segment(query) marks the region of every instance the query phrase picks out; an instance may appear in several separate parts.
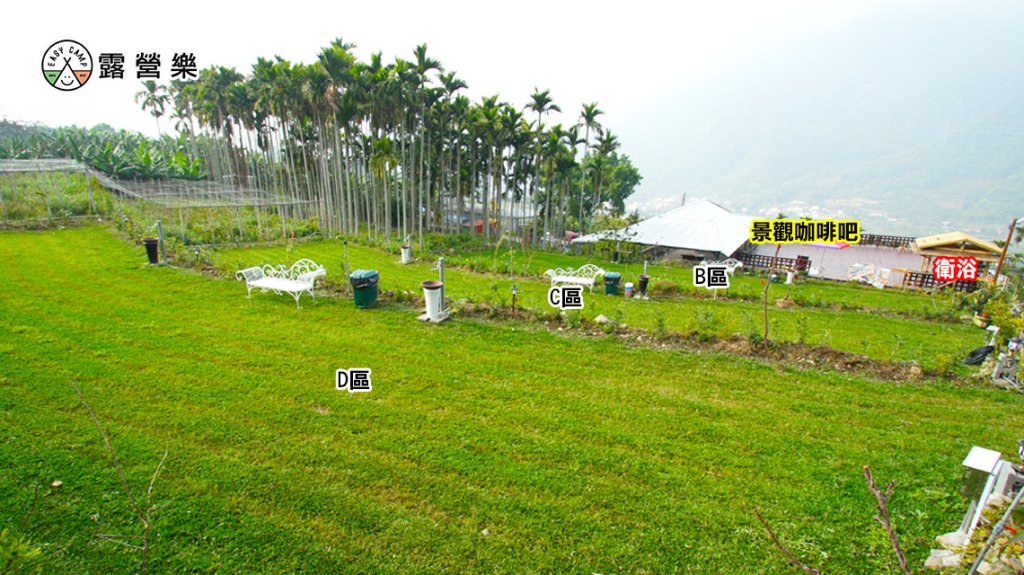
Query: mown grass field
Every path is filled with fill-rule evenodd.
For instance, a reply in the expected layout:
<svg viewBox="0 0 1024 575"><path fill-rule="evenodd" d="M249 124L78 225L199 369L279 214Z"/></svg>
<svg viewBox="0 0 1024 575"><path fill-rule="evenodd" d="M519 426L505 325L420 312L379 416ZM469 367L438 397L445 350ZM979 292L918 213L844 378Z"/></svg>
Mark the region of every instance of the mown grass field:
<svg viewBox="0 0 1024 575"><path fill-rule="evenodd" d="M261 295L246 301L242 284L173 269L145 266L142 248L127 245L104 227L0 235L0 256L5 272L0 291L0 523L40 546L45 573L131 573L137 568L137 554L95 538L96 534L134 532L127 506L101 439L67 381L77 381L103 419L136 490L142 490L165 447L170 453L155 499L170 504L156 519L151 573L791 573L748 510L758 506L797 555L835 574L897 572L860 471L869 464L880 481L897 480L892 510L912 563L921 564L935 535L955 528L964 509L956 494L962 457L973 443L1013 453L1023 398L1000 390L944 383L888 384L826 372L802 371L723 355L624 347L617 339L568 337L521 325L460 319L437 327L415 322L416 312L399 304L357 311L349 300L323 298L297 311L290 298ZM373 368L373 392L352 395L332 388L335 368ZM385 290L430 277L428 266L419 264L385 272ZM452 275L450 295L487 291L496 278ZM291 257L319 254L337 277L341 246L300 246ZM351 266L385 268L378 253L352 249ZM282 251L239 250L221 257L273 261Z"/></svg>
<svg viewBox="0 0 1024 575"><path fill-rule="evenodd" d="M950 309L950 296L934 297L909 291L903 292L891 289L881 290L863 285L803 280L793 285L778 284L769 290L769 302L782 298L800 298L805 303L825 305L835 304L840 306L924 315L937 315ZM591 261L610 271L619 272L631 282L643 271L643 263L613 263L583 254L558 254L547 252L498 249L468 254L450 254L447 258L454 263L492 272L506 272L510 269L517 275L542 275L546 270L561 267L577 267ZM680 265L671 266L650 264L648 270L655 284L660 280L675 283L683 293L707 295L707 289L693 286L691 268ZM760 300L762 293L760 278L737 273L732 279L728 293L738 297Z"/></svg>
<svg viewBox="0 0 1024 575"><path fill-rule="evenodd" d="M769 309L770 337L783 341L797 341L828 346L882 360L915 361L927 369L942 366L967 374L957 361L986 342L987 333L963 322L928 321L913 311L940 305L926 295L807 281L793 285L775 284L768 290L772 300L798 294L832 305L779 309L773 304ZM680 287L684 297L656 297L648 302L604 295L603 284L596 285L592 294L585 290L583 315L592 319L601 314L633 327L686 333L697 331L725 338L735 333L759 335L763 330L763 308L759 301L730 300L712 301L704 289L699 287L703 299L688 297L694 293L690 269L650 265L651 282L671 282ZM465 298L511 305L511 285L519 285L518 305L545 311L552 310L546 300L550 281L541 274L552 267L577 267L589 262L623 274L622 282L635 281L643 266L610 264L580 256L539 253L533 257L512 257L512 267L519 277L450 267L446 272L446 296L455 300ZM344 283L344 248L338 239L294 244L290 251L284 246L230 249L214 253L214 262L226 275L247 266L309 258L328 267L330 281ZM347 245L350 269L375 269L381 272L381 289L421 293L420 281L437 278L434 259L401 266L398 257L370 247ZM732 292L761 294L760 278L738 275ZM467 257L450 257L452 263L466 263Z"/></svg>

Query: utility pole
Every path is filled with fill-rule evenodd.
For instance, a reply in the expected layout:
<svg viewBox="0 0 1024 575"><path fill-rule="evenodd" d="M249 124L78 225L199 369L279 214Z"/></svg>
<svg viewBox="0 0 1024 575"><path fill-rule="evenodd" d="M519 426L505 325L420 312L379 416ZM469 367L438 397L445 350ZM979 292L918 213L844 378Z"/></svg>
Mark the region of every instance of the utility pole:
<svg viewBox="0 0 1024 575"><path fill-rule="evenodd" d="M994 284L998 284L998 278L1007 252L1009 247L1016 224L1019 218L1015 218L1010 225L1007 237L1001 254L992 280Z"/></svg>

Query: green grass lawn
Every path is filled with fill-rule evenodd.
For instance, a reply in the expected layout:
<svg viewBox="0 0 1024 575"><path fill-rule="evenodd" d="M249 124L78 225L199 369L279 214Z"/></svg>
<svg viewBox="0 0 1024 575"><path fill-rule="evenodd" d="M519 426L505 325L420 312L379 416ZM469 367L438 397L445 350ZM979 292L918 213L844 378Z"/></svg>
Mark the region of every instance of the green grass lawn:
<svg viewBox="0 0 1024 575"><path fill-rule="evenodd" d="M950 295L934 297L922 293L889 289L882 290L861 284L850 284L802 278L793 285L780 284L769 290L769 302L786 297L810 304L823 305L834 304L854 308L863 308L928 316L934 316L951 309ZM563 254L548 252L499 249L465 254L451 254L446 258L452 263L491 272L507 272L511 269L515 274L541 276L547 269L577 267L589 263L593 263L607 270L622 273L624 280L636 282L637 276L643 272L643 263L613 263L583 254ZM653 263L647 268L654 284L660 281L674 283L683 293L706 294L706 289L693 286L691 267L676 264L667 266ZM760 277L739 273L732 278L729 294L739 297L761 300L762 292Z"/></svg>
<svg viewBox="0 0 1024 575"><path fill-rule="evenodd" d="M986 333L966 323L925 321L912 317L884 314L869 310L802 307L781 310L773 305L770 309L770 338L819 344L884 360L915 361L927 368L953 364L953 370L967 372L955 362L986 342ZM660 325L669 331L687 333L698 330L724 337L737 333L761 333L763 329L763 308L758 302L687 297L658 297L645 301L606 296L599 284L592 295L586 291L584 315L591 318L602 314L633 327L656 330ZM446 296L456 300L466 298L511 304L511 285L519 285L518 304L537 310L551 310L546 299L550 284L541 271L557 265L577 267L589 261L579 256L561 256L542 252L522 261L523 268L512 262L518 274L528 263L531 277L518 277L450 267L446 272ZM328 267L330 281L344 282L344 248L338 239L295 244L290 254L284 246L230 249L214 252L214 263L227 274L247 266L309 258ZM381 289L421 293L420 281L437 278L437 272L431 270L437 261L424 261L402 266L398 257L368 246L348 245L350 269L375 269L381 272ZM769 294L784 294L791 290L804 290L830 298L869 302L871 306L893 308L919 306L928 296L815 282L792 286L772 285ZM690 270L652 265L649 271L655 280L685 282ZM642 272L642 266L619 266L593 262L624 274L624 282ZM737 290L762 290L759 278L738 275Z"/></svg>
<svg viewBox="0 0 1024 575"><path fill-rule="evenodd" d="M723 355L624 347L616 338L566 337L526 326L459 319L440 326L424 325L403 305L356 311L349 300L324 298L297 311L291 298L260 294L247 301L243 285L169 268L146 267L141 247L128 246L104 227L0 235L0 257L6 272L0 288L0 523L41 547L44 573L128 573L136 570L136 554L95 538L96 533L136 532L103 443L67 381L77 380L106 424L135 491L143 490L165 447L170 453L155 499L170 505L157 516L152 573L792 573L748 510L758 506L797 555L833 573L896 573L896 565L860 473L869 464L880 481L898 481L891 508L912 564L921 565L935 535L955 528L966 506L955 495L964 454L974 443L1013 453L1024 398L1001 390L934 383L895 385L831 373L796 370ZM384 289L403 287L431 275L426 264L389 268L378 253L353 249L352 266L382 268ZM335 368L371 367L374 391L353 395L332 388ZM486 292L493 277L453 275L451 295ZM320 255L336 277L341 247L311 244L292 256ZM284 252L241 250L222 257L253 261Z"/></svg>

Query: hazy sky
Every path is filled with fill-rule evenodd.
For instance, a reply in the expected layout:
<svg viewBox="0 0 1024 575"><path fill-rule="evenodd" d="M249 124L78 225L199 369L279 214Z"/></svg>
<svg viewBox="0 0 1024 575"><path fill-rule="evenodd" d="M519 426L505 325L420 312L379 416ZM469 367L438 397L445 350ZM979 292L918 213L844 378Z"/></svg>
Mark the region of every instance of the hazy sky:
<svg viewBox="0 0 1024 575"><path fill-rule="evenodd" d="M615 134L645 179L626 207L652 213L675 205L684 194L740 204L744 210L777 209L808 194L816 201L873 194L902 198L906 187L942 193L959 201L936 209L934 217L978 230L1004 219L1000 205L984 194L1016 189L1024 175L1006 151L1017 149L1016 140L995 137L1013 127L1020 46L1014 22L1024 22L1017 0L708 0L671 3L522 1L503 3L443 1L234 3L230 6L214 2L108 3L54 1L9 3L4 9L7 25L0 46L8 61L0 86L0 117L15 121L87 126L103 123L156 135L155 122L133 102L141 83L134 77L136 52L158 52L163 56L162 80L167 81L174 52L194 52L199 66L226 65L248 74L258 56L309 62L336 37L353 44L361 61L380 50L388 63L396 57L411 59L415 45L426 42L429 54L468 83L473 100L494 94L521 108L535 88L547 89L563 111L544 120L568 125L577 122L581 103L596 101L605 112L600 121ZM97 60L101 51L125 54L125 80L92 78L77 92L60 92L47 85L40 68L45 49L62 38L82 42ZM931 143L930 135L962 126L955 164L936 153L917 153L917 173L905 155ZM1014 100L1001 108L991 95ZM899 201L879 211L899 212ZM967 206L980 213L966 218ZM917 222L930 230L939 224Z"/></svg>
<svg viewBox="0 0 1024 575"><path fill-rule="evenodd" d="M312 62L319 48L338 36L356 45L361 60L380 50L389 62L396 56L410 58L415 44L428 43L428 52L469 83L469 95L475 99L498 92L508 102L522 106L535 86L548 90L565 113L551 117L553 122L575 123L581 102L596 101L605 112L604 123L614 130L622 126L656 94L682 84L698 82L710 71L726 69L765 48L774 48L808 34L869 16L879 3L864 0L825 2L818 0L682 2L667 10L669 3L521 1L500 4L484 2L283 2L222 5L214 2L114 3L106 4L58 1L9 3L4 9L8 25L0 39L0 48L8 61L0 92L0 116L14 121L38 121L52 126L70 124L89 126L99 123L156 134L155 123L132 101L140 83L134 76L134 54L157 51L163 55L163 79L167 78L173 52L193 52L200 68L212 64L233 66L246 74L257 57L278 55L293 61ZM125 80L99 79L97 75L76 92L59 92L46 84L39 64L49 44L67 38L83 43L97 60L99 52L120 52L126 55Z"/></svg>

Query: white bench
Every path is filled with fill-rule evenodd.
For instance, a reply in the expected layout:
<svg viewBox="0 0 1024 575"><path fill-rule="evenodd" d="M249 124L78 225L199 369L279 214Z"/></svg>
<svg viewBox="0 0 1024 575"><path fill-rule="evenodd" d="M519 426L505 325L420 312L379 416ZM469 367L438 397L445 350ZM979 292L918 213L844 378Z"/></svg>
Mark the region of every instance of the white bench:
<svg viewBox="0 0 1024 575"><path fill-rule="evenodd" d="M592 293L597 276L605 275L606 271L592 264L587 264L577 269L567 269L557 268L553 270L547 270L543 275L550 277L552 285L565 284L587 285Z"/></svg>
<svg viewBox="0 0 1024 575"><path fill-rule="evenodd" d="M742 262L732 258L730 258L720 262L708 260L701 261L698 265L706 267L707 266L717 265L725 266L727 274L733 275L736 269L743 266Z"/></svg>
<svg viewBox="0 0 1024 575"><path fill-rule="evenodd" d="M251 291L255 288L259 289L264 293L271 291L278 295L285 293L289 294L295 299L297 308L301 309L299 299L303 293L307 293L315 299L314 287L316 278L325 276L327 272L324 267L308 259L302 259L290 266L280 265L276 266L268 265L247 268L236 272L236 278L241 281L245 281L248 293L247 298L251 298Z"/></svg>

